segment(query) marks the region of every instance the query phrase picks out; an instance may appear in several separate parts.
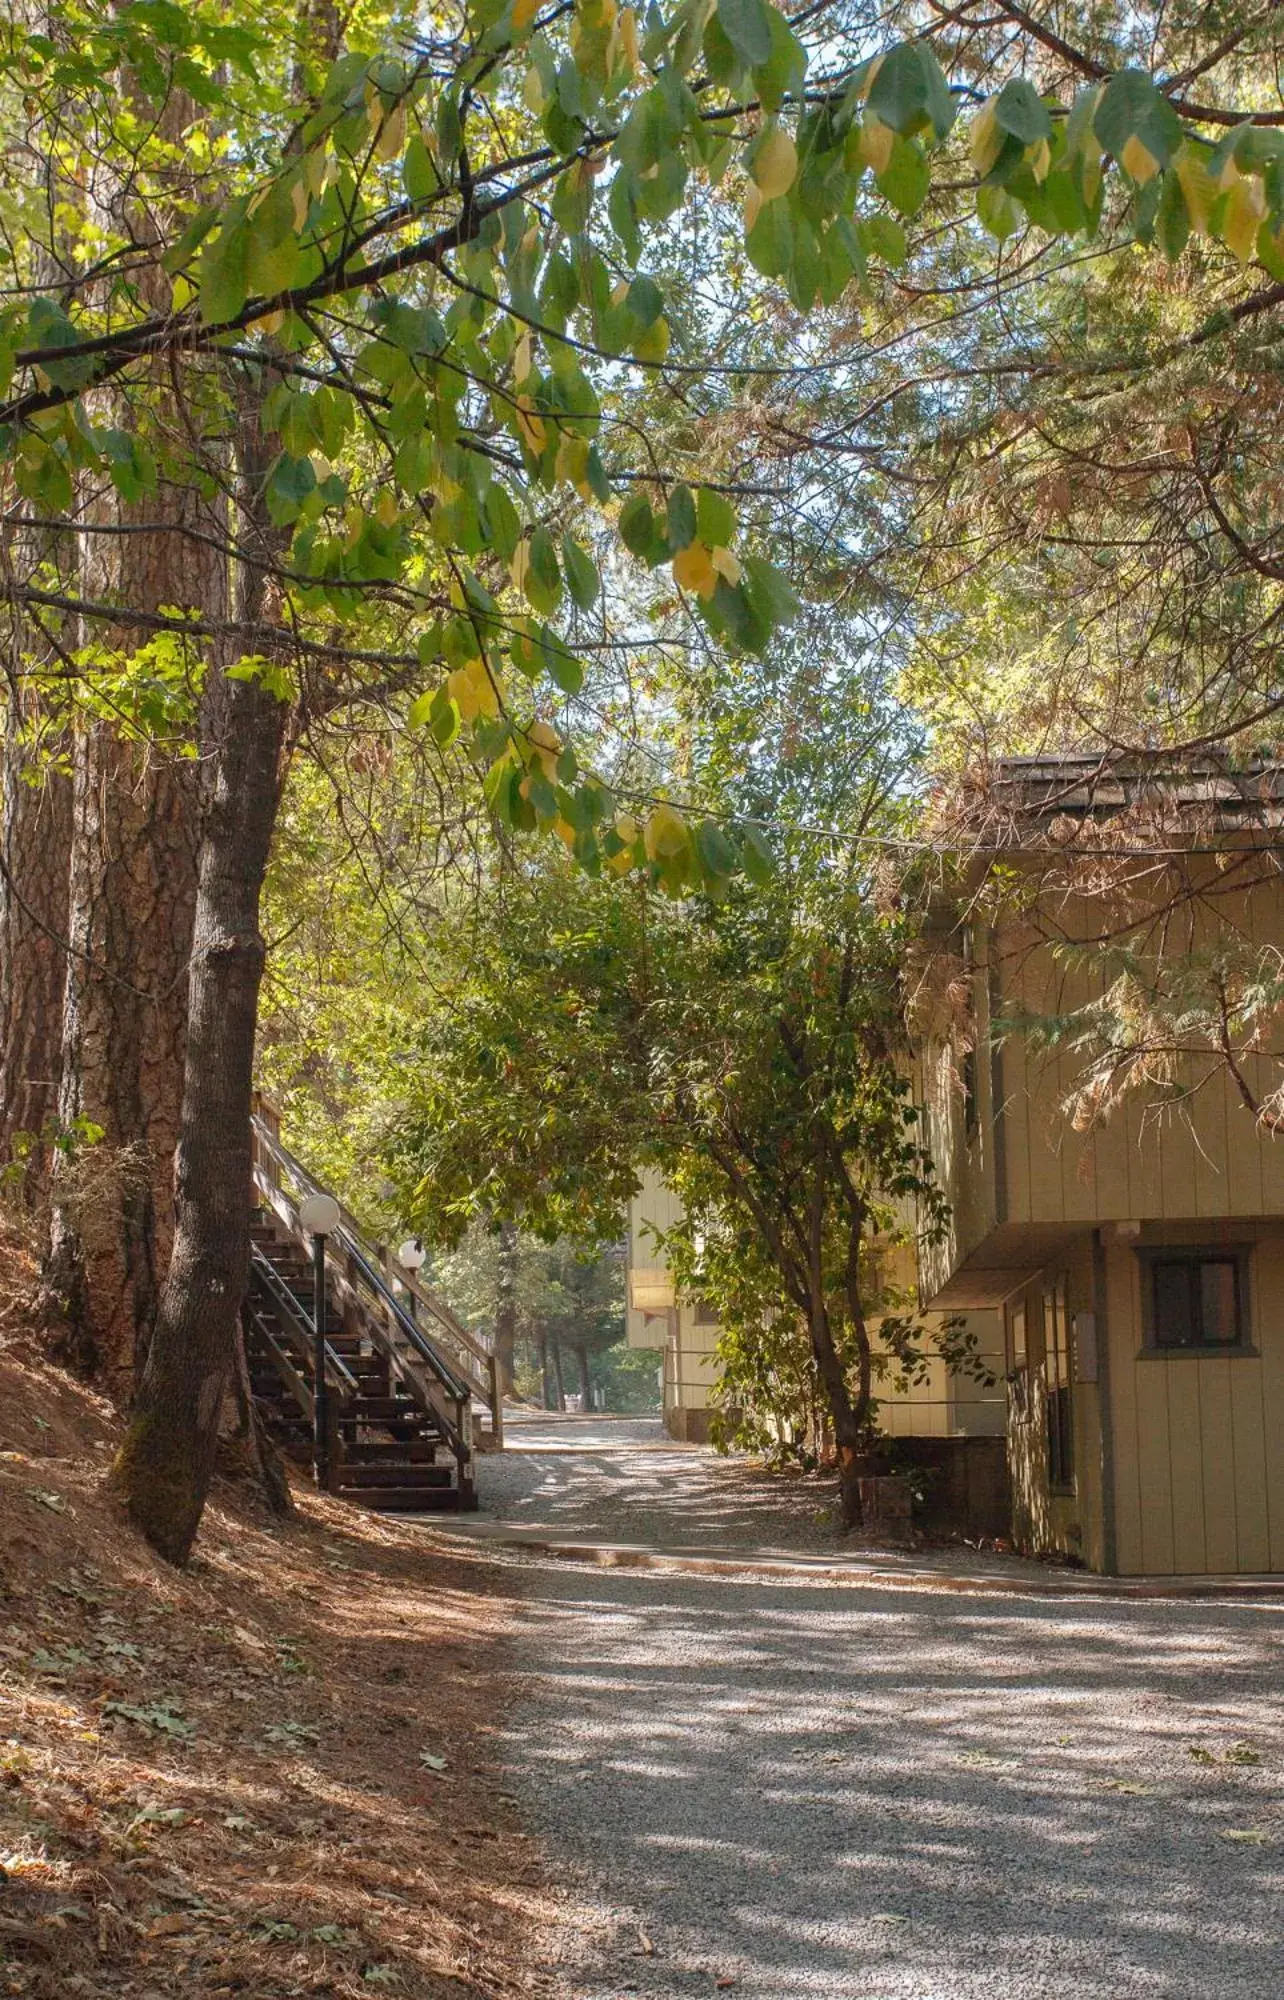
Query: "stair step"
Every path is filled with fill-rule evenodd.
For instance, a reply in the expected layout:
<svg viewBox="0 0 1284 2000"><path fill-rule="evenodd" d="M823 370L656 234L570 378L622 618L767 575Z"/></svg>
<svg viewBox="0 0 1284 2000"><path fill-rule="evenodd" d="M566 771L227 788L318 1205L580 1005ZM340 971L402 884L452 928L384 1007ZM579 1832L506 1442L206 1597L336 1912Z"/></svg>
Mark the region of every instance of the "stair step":
<svg viewBox="0 0 1284 2000"><path fill-rule="evenodd" d="M419 1463L353 1464L346 1459L340 1473L340 1488L409 1490L416 1487L425 1490L445 1488L451 1485L452 1471L450 1466Z"/></svg>
<svg viewBox="0 0 1284 2000"><path fill-rule="evenodd" d="M422 1416L419 1406L408 1399L384 1395L358 1395L354 1400L352 1414L360 1421L393 1421L402 1423L419 1421Z"/></svg>
<svg viewBox="0 0 1284 2000"><path fill-rule="evenodd" d="M388 1441L368 1442L346 1446L344 1455L346 1466L353 1467L392 1464L433 1465L439 1445L435 1439L422 1439L404 1442Z"/></svg>
<svg viewBox="0 0 1284 2000"><path fill-rule="evenodd" d="M340 1496L375 1511L398 1512L431 1512L456 1510L458 1503L456 1490L452 1487L350 1488L340 1486Z"/></svg>

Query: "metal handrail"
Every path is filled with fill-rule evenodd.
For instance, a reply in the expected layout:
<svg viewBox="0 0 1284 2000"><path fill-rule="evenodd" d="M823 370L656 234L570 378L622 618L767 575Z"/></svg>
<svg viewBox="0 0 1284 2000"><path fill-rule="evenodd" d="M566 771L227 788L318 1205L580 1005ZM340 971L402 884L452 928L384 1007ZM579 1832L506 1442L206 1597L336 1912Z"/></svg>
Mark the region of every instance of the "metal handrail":
<svg viewBox="0 0 1284 2000"><path fill-rule="evenodd" d="M475 1389L440 1356L373 1263L368 1248L349 1212L339 1203L341 1221L334 1237L354 1260L368 1285L391 1311L401 1332L454 1401L471 1403ZM251 1123L256 1137L273 1160L287 1171L305 1193L312 1194L328 1192L282 1144L259 1114L253 1115Z"/></svg>
<svg viewBox="0 0 1284 2000"><path fill-rule="evenodd" d="M315 1329L298 1299L284 1282L269 1259L255 1243L251 1247L251 1271L269 1291L278 1310L283 1312L302 1336L304 1351L308 1352L315 1335ZM324 1348L327 1369L337 1380L337 1385L354 1395L359 1394L359 1384L337 1351L326 1340Z"/></svg>

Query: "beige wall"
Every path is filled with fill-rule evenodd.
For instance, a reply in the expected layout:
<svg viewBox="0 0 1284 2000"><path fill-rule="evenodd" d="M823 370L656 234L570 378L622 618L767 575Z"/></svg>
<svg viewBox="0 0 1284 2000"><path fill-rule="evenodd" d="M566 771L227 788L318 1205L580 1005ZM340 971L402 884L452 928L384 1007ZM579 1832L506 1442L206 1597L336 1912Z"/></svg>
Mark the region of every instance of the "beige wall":
<svg viewBox="0 0 1284 2000"><path fill-rule="evenodd" d="M1113 1436L1115 1530L1121 1573L1192 1574L1284 1572L1284 1224L1146 1229L1141 1242L1250 1243L1249 1302L1251 1353L1146 1355L1141 1338L1141 1264L1131 1244L1107 1238L1105 1248L1108 1357Z"/></svg>

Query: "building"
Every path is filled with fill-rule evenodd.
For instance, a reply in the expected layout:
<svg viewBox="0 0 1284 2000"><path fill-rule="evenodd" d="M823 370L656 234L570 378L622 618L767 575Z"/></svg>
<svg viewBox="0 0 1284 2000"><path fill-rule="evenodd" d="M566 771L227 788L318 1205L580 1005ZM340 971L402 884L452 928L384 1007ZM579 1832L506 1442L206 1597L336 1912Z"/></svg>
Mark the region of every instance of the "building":
<svg viewBox="0 0 1284 2000"><path fill-rule="evenodd" d="M905 1444L905 1455L935 1470L941 1489L955 1494L972 1488L972 1500L962 1511L976 1515L981 1532L999 1532L1006 1503L995 1496L1003 1484L1002 1454L992 1447L1005 1436L1006 1393L1003 1384L1002 1319L993 1311L975 1315L978 1349L995 1380L991 1386L949 1368L939 1356L929 1362L924 1381L900 1388L887 1378L879 1386L880 1424L884 1434ZM683 1441L706 1442L717 1379L716 1348L720 1327L704 1300L678 1297L656 1237L680 1220L679 1198L654 1174L645 1171L630 1208L627 1322L630 1345L654 1348L661 1357L664 1419L669 1434ZM912 1285L912 1253L901 1253L909 1259L903 1275L907 1288ZM920 1452L909 1448L913 1440L925 1441ZM966 1440L977 1440L978 1450L968 1452Z"/></svg>
<svg viewBox="0 0 1284 2000"><path fill-rule="evenodd" d="M1104 1573L1169 1575L1284 1572L1284 1142L1246 1108L1269 1098L1284 1071L1245 1031L1227 993L1267 948L1284 945L1284 889L1277 864L1284 774L1274 765L1231 777L1214 764L1173 775L1142 767L1121 773L1090 757L1012 760L995 775L964 890L936 925L929 963L954 965L919 1010L917 1084L928 1143L953 1210L948 1238L920 1253L920 1299L930 1308L1001 1312L1009 1388L1008 1445L1016 1541L1031 1551L1060 1552ZM1165 992L1193 994L1174 1030L1150 1002ZM1029 1021L1058 1023L1042 1051Z"/></svg>

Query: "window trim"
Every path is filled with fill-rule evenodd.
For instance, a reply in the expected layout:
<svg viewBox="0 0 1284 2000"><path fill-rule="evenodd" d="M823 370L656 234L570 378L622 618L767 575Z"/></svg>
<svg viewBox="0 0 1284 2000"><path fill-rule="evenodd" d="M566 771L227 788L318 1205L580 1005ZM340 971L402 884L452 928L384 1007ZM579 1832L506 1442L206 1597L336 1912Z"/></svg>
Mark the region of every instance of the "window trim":
<svg viewBox="0 0 1284 2000"><path fill-rule="evenodd" d="M1140 1358L1192 1358L1201 1359L1255 1355L1258 1351L1253 1344L1252 1243L1156 1243L1134 1246L1141 1280L1141 1339ZM1238 1334L1234 1342L1218 1343L1163 1344L1156 1337L1154 1297L1154 1271L1157 1263L1198 1265L1205 1262L1232 1263L1235 1269L1235 1279Z"/></svg>

